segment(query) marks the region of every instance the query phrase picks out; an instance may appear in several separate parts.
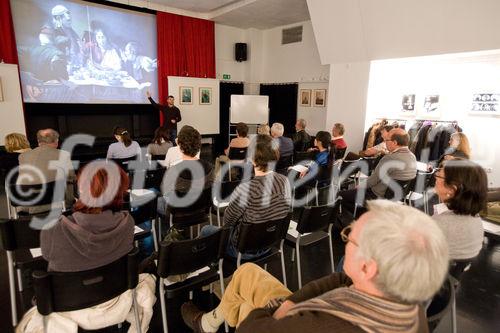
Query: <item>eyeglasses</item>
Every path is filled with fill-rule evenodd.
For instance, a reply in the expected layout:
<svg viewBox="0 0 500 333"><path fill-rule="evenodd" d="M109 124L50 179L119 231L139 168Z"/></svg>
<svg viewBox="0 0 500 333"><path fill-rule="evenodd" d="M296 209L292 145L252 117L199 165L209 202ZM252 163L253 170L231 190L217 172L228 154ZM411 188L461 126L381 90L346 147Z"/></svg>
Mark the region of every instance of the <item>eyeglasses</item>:
<svg viewBox="0 0 500 333"><path fill-rule="evenodd" d="M342 229L341 233L340 234L342 241L346 243L350 242L359 247L358 243L353 240L349 238L349 236L352 230L352 226L351 225Z"/></svg>
<svg viewBox="0 0 500 333"><path fill-rule="evenodd" d="M433 175L435 178L445 179L445 177L440 175L438 175L438 171L442 170L442 168L439 168L435 169L435 171Z"/></svg>

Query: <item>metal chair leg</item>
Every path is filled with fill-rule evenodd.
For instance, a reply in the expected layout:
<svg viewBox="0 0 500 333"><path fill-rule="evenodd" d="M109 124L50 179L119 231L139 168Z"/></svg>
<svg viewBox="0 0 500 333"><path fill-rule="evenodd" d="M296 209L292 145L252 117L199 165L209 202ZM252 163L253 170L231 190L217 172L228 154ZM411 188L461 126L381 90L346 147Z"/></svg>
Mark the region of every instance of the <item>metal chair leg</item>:
<svg viewBox="0 0 500 333"><path fill-rule="evenodd" d="M330 224L328 230L328 237L329 243L330 257L332 272L333 273L335 272L335 268L334 261L333 252L332 235L332 230L333 224Z"/></svg>
<svg viewBox="0 0 500 333"><path fill-rule="evenodd" d="M220 214L220 208L221 207L217 206L217 219L218 227L222 226L221 225Z"/></svg>
<svg viewBox="0 0 500 333"><path fill-rule="evenodd" d="M280 244L280 249L281 263L282 269L283 283L286 288L287 286L287 280L285 266L284 255L284 251L283 247L284 243L284 240L282 240Z"/></svg>
<svg viewBox="0 0 500 333"><path fill-rule="evenodd" d="M9 282L9 286L11 305L12 323L13 327L16 327L18 323L17 317L16 296L15 280L14 267L13 253L11 251L7 251L8 268Z"/></svg>
<svg viewBox="0 0 500 333"><path fill-rule="evenodd" d="M456 311L456 301L455 288L453 285L452 288L454 290L451 290L452 295L451 314L451 321L452 333L457 333Z"/></svg>
<svg viewBox="0 0 500 333"><path fill-rule="evenodd" d="M136 323L136 331L139 333L141 333L141 324L139 319L139 315L137 306L136 291L134 288L132 291L133 303L134 315Z"/></svg>
<svg viewBox="0 0 500 333"><path fill-rule="evenodd" d="M151 221L152 223L151 232L152 232L154 247L155 251L158 251L158 241L156 229L156 224L158 219L156 218Z"/></svg>
<svg viewBox="0 0 500 333"><path fill-rule="evenodd" d="M221 289L221 298L223 294L224 295L225 290L223 274L223 259L219 259L219 265L218 265L220 285ZM225 331L227 333L229 332L229 328L227 323L228 322L224 321Z"/></svg>
<svg viewBox="0 0 500 333"><path fill-rule="evenodd" d="M164 279L160 277L159 286L159 294L161 305L162 319L163 327L163 331L164 333L168 333L167 316L167 311L165 302Z"/></svg>
<svg viewBox="0 0 500 333"><path fill-rule="evenodd" d="M301 271L300 252L300 234L299 234L296 241L297 262L298 278L298 288L301 289L302 287L302 280Z"/></svg>

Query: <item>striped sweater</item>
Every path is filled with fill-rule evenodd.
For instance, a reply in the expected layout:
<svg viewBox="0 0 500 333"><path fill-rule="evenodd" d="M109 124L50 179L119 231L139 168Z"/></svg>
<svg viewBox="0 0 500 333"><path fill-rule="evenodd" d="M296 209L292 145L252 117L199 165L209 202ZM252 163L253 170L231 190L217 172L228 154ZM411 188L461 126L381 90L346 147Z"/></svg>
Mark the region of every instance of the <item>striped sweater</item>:
<svg viewBox="0 0 500 333"><path fill-rule="evenodd" d="M230 203L224 214L224 225L233 227L231 242L236 246L239 231L238 225L243 222L248 223L259 223L286 217L289 211L291 193L288 180L284 175L272 172L266 175L254 177L252 180L241 184L235 189L230 198Z"/></svg>

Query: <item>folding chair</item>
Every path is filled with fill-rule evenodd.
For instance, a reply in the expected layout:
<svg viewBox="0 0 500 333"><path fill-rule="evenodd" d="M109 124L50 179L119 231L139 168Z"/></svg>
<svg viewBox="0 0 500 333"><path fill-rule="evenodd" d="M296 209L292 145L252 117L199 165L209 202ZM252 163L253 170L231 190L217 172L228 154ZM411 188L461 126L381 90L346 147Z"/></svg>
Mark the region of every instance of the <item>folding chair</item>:
<svg viewBox="0 0 500 333"><path fill-rule="evenodd" d="M224 293L224 285L222 269L223 262L223 258L226 248L229 234L229 230L223 228L208 236L194 239L175 242L161 242L160 246L158 264L159 288L159 295L161 304L163 331L168 333L168 329L166 305L166 299L171 299L182 293L193 290L219 280L222 293ZM168 284L168 277L172 275L186 274L191 273L184 281Z"/></svg>

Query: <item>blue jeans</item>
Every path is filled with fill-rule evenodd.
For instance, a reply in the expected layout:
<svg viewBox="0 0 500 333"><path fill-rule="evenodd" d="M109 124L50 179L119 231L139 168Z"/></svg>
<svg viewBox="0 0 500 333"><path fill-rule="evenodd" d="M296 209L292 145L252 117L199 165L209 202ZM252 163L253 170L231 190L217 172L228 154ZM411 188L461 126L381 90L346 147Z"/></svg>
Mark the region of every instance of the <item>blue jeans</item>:
<svg viewBox="0 0 500 333"><path fill-rule="evenodd" d="M176 145L175 139L177 138L177 129L168 129L170 141L172 142L173 146L177 146Z"/></svg>
<svg viewBox="0 0 500 333"><path fill-rule="evenodd" d="M200 237L205 237L213 234L221 228L216 226L210 225L206 225L201 229L200 233ZM271 249L266 249L260 251L256 253L242 253L241 260L252 260L261 256L268 252ZM226 254L233 258L238 258L238 250L233 244L230 236L229 239L226 250Z"/></svg>

